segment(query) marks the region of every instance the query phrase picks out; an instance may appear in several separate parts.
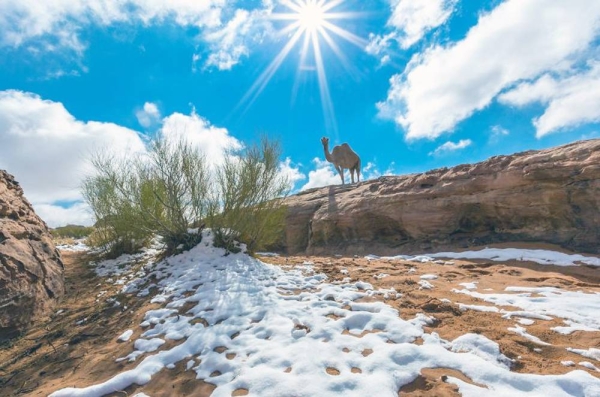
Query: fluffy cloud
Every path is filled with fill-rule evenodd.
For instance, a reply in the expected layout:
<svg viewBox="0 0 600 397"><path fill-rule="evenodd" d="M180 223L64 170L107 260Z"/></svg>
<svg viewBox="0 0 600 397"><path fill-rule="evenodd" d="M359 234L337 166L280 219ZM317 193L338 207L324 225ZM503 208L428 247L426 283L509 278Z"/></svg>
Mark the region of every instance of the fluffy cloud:
<svg viewBox="0 0 600 397"><path fill-rule="evenodd" d="M78 202L66 208L62 206L54 204L37 203L34 205L36 213L51 227L63 226L68 224L89 226L93 224L95 220L89 206L83 202Z"/></svg>
<svg viewBox="0 0 600 397"><path fill-rule="evenodd" d="M337 185L341 184L341 179L339 175L332 165L332 164L319 158L314 158L312 161L316 169L309 171L307 184L302 186L300 190L304 190L314 188L332 185ZM360 177L361 181L373 179L386 175L393 175L395 164L392 162L385 171L380 171L376 163L374 162L369 162L362 168ZM345 169L345 181L347 184L351 182L349 171Z"/></svg>
<svg viewBox="0 0 600 397"><path fill-rule="evenodd" d="M273 7L270 1L263 1L257 10L234 9L230 2L223 0L127 0L120 1L106 0L67 0L53 1L21 0L17 1L0 0L0 46L17 47L27 44L32 49L44 52L62 50L69 50L81 55L86 46L80 38L81 31L91 25L107 26L117 23L140 23L146 26L170 21L182 26L193 26L199 28L201 32L198 38L208 44L210 52L206 65L228 70L248 53L247 43L259 37L258 28L266 26L263 14L268 14Z"/></svg>
<svg viewBox="0 0 600 397"><path fill-rule="evenodd" d="M598 37L600 21L600 2L591 2L587 0L573 0L569 2L549 2L542 0L507 0L488 13L480 17L477 25L470 30L464 39L446 47L436 46L414 56L403 73L393 76L390 81L391 86L386 100L378 104L380 116L392 119L406 130L406 139L435 138L452 129L461 121L489 105L498 94L520 82L535 79L544 73L565 71L588 54L588 50L594 39ZM547 131L544 120L538 120L540 131Z"/></svg>
<svg viewBox="0 0 600 397"><path fill-rule="evenodd" d="M228 23L221 28L217 30L208 31L204 36L204 40L210 45L211 52L205 64L206 67L216 67L220 70L228 70L238 63L239 63L241 58L249 54L249 42L254 41L260 41L265 32L269 30L268 19L264 17L272 10L268 9L250 11L238 9Z"/></svg>
<svg viewBox="0 0 600 397"><path fill-rule="evenodd" d="M431 156L438 156L449 153L464 149L472 144L472 142L469 138L464 140L461 140L457 143L449 141L444 143L433 151L428 154Z"/></svg>
<svg viewBox="0 0 600 397"><path fill-rule="evenodd" d="M52 227L69 223L90 224L92 219L87 207L82 201L80 186L83 178L91 172L87 159L98 150L108 152L118 156L129 156L133 153L146 153L146 147L141 135L134 131L112 123L86 122L75 119L61 103L45 100L35 94L12 90L0 92L0 169L5 169L16 177L23 187L25 194L40 216ZM243 144L228 133L227 129L216 127L193 111L191 115L175 113L163 119L161 133L168 138L182 138L200 147L211 164L220 164L225 156L243 148ZM302 176L288 158L280 167L295 182ZM150 114L155 110L153 106L145 106Z"/></svg>
<svg viewBox="0 0 600 397"><path fill-rule="evenodd" d="M546 74L531 83L522 83L515 88L499 96L499 102L516 106L523 106L534 103L540 103L546 106L544 113L533 121L536 128L536 134L538 138L560 130L592 122L600 122L600 63L594 63L588 71L579 74L556 77Z"/></svg>
<svg viewBox="0 0 600 397"><path fill-rule="evenodd" d="M157 105L151 102L146 102L143 107L143 108L135 112L136 117L140 125L146 128L148 128L160 122L161 115Z"/></svg>
<svg viewBox="0 0 600 397"><path fill-rule="evenodd" d="M144 144L137 132L111 123L77 121L64 107L61 103L45 100L34 94L12 90L0 92L0 168L5 169L16 177L23 187L26 196L36 208L47 214L49 220L63 209L56 202L73 202L81 199L79 188L82 178L88 169L86 158L95 151L106 149L119 153L139 152L145 150ZM77 216L83 218L81 208L76 208Z"/></svg>
<svg viewBox="0 0 600 397"><path fill-rule="evenodd" d="M1 44L11 46L18 46L29 40L48 35L56 42L64 46L80 46L77 34L82 26L93 24L105 26L116 22L139 21L145 24L162 21L168 18L173 18L179 25L192 25L200 27L209 26L219 26L221 11L224 6L225 0L128 0L116 2L111 0L71 0L49 1L25 0L15 1L5 0L0 2L0 28L3 32Z"/></svg>
<svg viewBox="0 0 600 397"><path fill-rule="evenodd" d="M391 32L383 35L371 35L367 51L372 54L377 55L384 53L389 46L391 42L397 42L402 49L407 49L419 41L428 31L445 23L452 13L458 0L430 0L426 1L418 0L389 0L392 14L387 23L388 28L392 30Z"/></svg>
<svg viewBox="0 0 600 397"><path fill-rule="evenodd" d="M182 139L195 145L203 151L209 163L215 165L221 164L225 156L229 153L237 151L243 148L243 144L234 137L230 135L227 129L214 126L208 120L196 114L195 109L190 115L186 115L179 113L174 113L168 117L164 118L161 133L168 139L178 140Z"/></svg>
<svg viewBox="0 0 600 397"><path fill-rule="evenodd" d="M308 182L300 188L301 190L337 184L341 183L340 175L336 172L331 164L325 160L321 160L320 158L314 158L312 161L316 169L310 171L308 175Z"/></svg>
<svg viewBox="0 0 600 397"><path fill-rule="evenodd" d="M279 167L279 171L281 175L289 181L290 185L290 189L293 189L298 182L306 179L306 175L301 172L298 166L293 164L291 158L287 157L284 161L280 163Z"/></svg>

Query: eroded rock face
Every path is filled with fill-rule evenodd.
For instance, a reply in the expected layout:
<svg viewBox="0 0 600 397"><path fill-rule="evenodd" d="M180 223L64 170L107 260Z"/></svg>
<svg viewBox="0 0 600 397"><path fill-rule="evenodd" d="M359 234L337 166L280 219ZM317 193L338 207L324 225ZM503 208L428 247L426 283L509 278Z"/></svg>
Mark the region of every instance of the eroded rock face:
<svg viewBox="0 0 600 397"><path fill-rule="evenodd" d="M38 316L45 314L52 309L57 299L64 294L63 264L59 254L54 245L46 224L35 213L32 207L23 195L23 191L12 175L0 170L0 342L18 335Z"/></svg>
<svg viewBox="0 0 600 397"><path fill-rule="evenodd" d="M379 254L420 253L439 249L460 248L500 242L541 242L557 244L569 249L600 254L600 140L590 140L541 151L531 151L508 156L495 156L484 162L434 170L421 174L386 177L349 186L332 186L310 190L286 199L286 204L289 208L284 246L288 253L326 254Z"/></svg>

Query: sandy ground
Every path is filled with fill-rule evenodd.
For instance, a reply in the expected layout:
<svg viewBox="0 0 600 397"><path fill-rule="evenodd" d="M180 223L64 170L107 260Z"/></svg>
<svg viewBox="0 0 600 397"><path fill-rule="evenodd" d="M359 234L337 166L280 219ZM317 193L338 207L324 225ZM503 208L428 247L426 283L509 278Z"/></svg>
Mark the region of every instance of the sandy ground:
<svg viewBox="0 0 600 397"><path fill-rule="evenodd" d="M573 370L559 363L565 360L577 362L585 360L580 356L566 351L566 347L586 349L593 347L600 348L600 332L575 332L569 336L559 334L549 329L563 323L559 320L539 321L527 327L529 333L549 342L552 346L540 346L507 330L516 324L515 319L505 319L498 313L459 310L458 303L484 305L489 304L465 295L452 292L453 288L462 288L458 283L478 281L478 291L490 289L498 293L508 286L542 287L551 286L569 290L583 290L587 292L600 292L600 269L585 266L573 267L544 266L531 263L515 262L505 263L455 260L445 265L397 260L368 260L364 258L336 257L280 257L260 258L266 262L287 267L312 261L317 271L327 273L330 282L349 278L371 283L375 289L393 287L403 296L384 301L397 309L403 319L409 319L422 312L436 318L435 324L425 330L438 333L443 339L452 339L469 332L482 334L499 344L503 354L518 361L513 371L541 374L560 374ZM119 294L118 288L95 276L85 262L85 253L62 252L66 270L67 294L56 310L64 310L39 322L25 335L11 344L0 347L0 388L2 396L45 396L58 389L70 386L86 386L101 382L138 363L115 363L115 359L131 353L131 345L116 342L117 337L126 329L134 330L133 339L143 332L139 326L146 311L160 306L148 303L152 296L141 298ZM181 362L175 369L162 371L145 386L132 386L124 391L114 392L113 396L133 395L142 391L151 396L209 396L214 387L208 383L195 379L195 372L184 370ZM421 376L399 391L399 395L424 396L458 396L456 387L443 381L445 376L454 376L469 381L465 376L453 370L438 368L423 370ZM438 278L430 281L435 287L430 290L420 289L419 281L422 274L436 274ZM107 298L116 298L123 304L117 308ZM600 372L578 367L599 378ZM239 390L233 395L244 395L246 390ZM373 277L383 273L390 275L383 278ZM166 348L175 342L167 342ZM385 299L380 296L372 299Z"/></svg>

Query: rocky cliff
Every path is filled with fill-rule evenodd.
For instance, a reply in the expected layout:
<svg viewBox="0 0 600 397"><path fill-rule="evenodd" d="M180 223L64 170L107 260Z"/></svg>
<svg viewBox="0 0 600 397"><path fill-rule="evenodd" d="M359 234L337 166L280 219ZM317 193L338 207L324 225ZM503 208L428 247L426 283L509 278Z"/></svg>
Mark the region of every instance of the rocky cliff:
<svg viewBox="0 0 600 397"><path fill-rule="evenodd" d="M286 204L289 208L283 247L287 253L328 254L338 253L353 254L381 254L425 252L439 249L458 248L501 242L543 242L557 244L569 249L600 254L600 140L589 140L541 151L532 151L506 156L493 157L484 162L434 170L421 174L385 177L349 186L332 186L306 191L286 199Z"/></svg>
<svg viewBox="0 0 600 397"><path fill-rule="evenodd" d="M23 191L12 175L0 170L0 342L18 335L38 316L47 313L54 305L56 300L64 294L63 265L59 254L55 248L46 224L36 215L32 207L23 195Z"/></svg>

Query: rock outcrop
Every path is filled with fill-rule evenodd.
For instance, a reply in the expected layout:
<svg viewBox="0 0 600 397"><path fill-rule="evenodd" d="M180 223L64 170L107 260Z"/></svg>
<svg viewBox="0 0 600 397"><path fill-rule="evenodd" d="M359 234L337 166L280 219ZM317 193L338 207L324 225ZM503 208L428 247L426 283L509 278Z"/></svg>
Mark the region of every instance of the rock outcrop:
<svg viewBox="0 0 600 397"><path fill-rule="evenodd" d="M32 207L23 195L23 191L12 175L0 170L0 342L18 335L37 317L46 313L52 309L57 299L64 294L63 264L59 254L54 245L46 224L35 213Z"/></svg>
<svg viewBox="0 0 600 397"><path fill-rule="evenodd" d="M438 249L461 248L501 242L541 242L557 244L569 249L600 254L600 140L589 140L541 151L532 151L506 156L495 156L483 162L433 170L422 174L384 177L350 186L332 186L309 190L287 198L285 204L289 207L283 249L290 254L366 254L421 253Z"/></svg>

